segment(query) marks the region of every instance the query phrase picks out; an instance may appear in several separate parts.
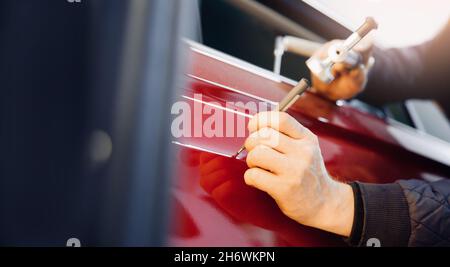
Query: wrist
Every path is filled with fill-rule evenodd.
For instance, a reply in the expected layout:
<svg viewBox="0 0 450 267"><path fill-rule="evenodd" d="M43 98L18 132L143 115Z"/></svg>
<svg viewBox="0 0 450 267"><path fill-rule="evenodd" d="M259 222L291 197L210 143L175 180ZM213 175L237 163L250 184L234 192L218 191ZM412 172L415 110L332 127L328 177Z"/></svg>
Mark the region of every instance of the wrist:
<svg viewBox="0 0 450 267"><path fill-rule="evenodd" d="M335 181L330 178L331 181L327 190L322 207L319 209L314 227L330 232L346 237L349 237L352 229L354 217L354 197L353 190L350 185Z"/></svg>

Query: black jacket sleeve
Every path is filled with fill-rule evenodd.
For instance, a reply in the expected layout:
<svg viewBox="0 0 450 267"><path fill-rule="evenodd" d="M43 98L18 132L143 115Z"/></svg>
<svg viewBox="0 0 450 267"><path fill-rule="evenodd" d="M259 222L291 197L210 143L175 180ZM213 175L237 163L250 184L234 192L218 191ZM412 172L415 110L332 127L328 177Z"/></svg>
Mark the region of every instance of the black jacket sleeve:
<svg viewBox="0 0 450 267"><path fill-rule="evenodd" d="M378 240L381 246L450 246L450 180L445 179L435 182L429 182L418 180L403 180L390 184L372 184L356 182L351 184L355 194L355 218L351 235L348 240L351 245L360 246L365 246L373 240Z"/></svg>

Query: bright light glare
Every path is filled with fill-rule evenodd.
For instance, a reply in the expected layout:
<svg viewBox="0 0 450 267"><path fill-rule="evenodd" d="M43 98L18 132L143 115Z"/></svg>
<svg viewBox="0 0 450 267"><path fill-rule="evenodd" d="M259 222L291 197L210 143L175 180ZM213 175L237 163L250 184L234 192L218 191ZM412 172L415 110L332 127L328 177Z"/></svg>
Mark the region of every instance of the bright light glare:
<svg viewBox="0 0 450 267"><path fill-rule="evenodd" d="M450 17L450 0L342 0L304 0L304 1L323 13L337 21L349 29L354 30L363 22L365 17L369 16L373 16L379 24L379 28L376 34L376 39L377 43L387 47L398 47L418 44L430 39L446 24Z"/></svg>

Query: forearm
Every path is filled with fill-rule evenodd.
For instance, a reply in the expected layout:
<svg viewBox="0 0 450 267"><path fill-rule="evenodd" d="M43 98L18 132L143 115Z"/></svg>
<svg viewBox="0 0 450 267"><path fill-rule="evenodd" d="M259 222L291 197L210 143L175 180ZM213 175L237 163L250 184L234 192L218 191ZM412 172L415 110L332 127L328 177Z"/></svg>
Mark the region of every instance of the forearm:
<svg viewBox="0 0 450 267"><path fill-rule="evenodd" d="M375 105L379 105L394 101L399 101L409 98L433 98L443 100L443 104L448 97L448 92L445 87L449 80L448 73L450 53L448 49L450 42L450 19L447 24L437 36L431 40L419 45L403 48L382 49L376 48L374 50L375 64L370 73L366 90L358 97Z"/></svg>
<svg viewBox="0 0 450 267"><path fill-rule="evenodd" d="M311 226L323 230L337 234L345 237L349 237L351 232L354 219L354 203L355 203L353 191L350 185L344 183L336 182L331 185L329 189L324 190L324 201L322 207L318 211Z"/></svg>
<svg viewBox="0 0 450 267"><path fill-rule="evenodd" d="M368 82L365 89L358 98L364 100L376 105L381 105L389 102L400 101L417 96L426 95L426 90L422 90L422 82L425 65L424 59L426 51L425 45L405 48L394 48L385 50L377 48L374 49L375 64L369 73Z"/></svg>
<svg viewBox="0 0 450 267"><path fill-rule="evenodd" d="M288 216L304 225L336 234L347 238L351 235L352 227L354 223L355 215L355 203L354 194L352 188L349 184L339 182L334 180L327 174L328 177L324 179L332 181L321 186L320 191L316 195L315 199L314 212L310 214L305 218L300 219L295 216Z"/></svg>

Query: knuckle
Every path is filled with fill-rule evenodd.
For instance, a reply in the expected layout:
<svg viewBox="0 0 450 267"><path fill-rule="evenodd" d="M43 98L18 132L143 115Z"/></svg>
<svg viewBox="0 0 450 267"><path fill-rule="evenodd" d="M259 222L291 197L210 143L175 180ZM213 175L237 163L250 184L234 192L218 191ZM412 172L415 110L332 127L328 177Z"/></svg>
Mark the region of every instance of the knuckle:
<svg viewBox="0 0 450 267"><path fill-rule="evenodd" d="M290 122L290 115L288 115L288 114L284 112L280 112L279 115L279 120L278 118L279 124L279 126L282 127L288 125Z"/></svg>
<svg viewBox="0 0 450 267"><path fill-rule="evenodd" d="M260 134L271 134L272 132L272 128L266 126L264 127L259 130Z"/></svg>
<svg viewBox="0 0 450 267"><path fill-rule="evenodd" d="M260 156L262 154L266 153L266 152L268 148L267 146L262 144L258 144L253 150L255 154L255 156Z"/></svg>
<svg viewBox="0 0 450 267"><path fill-rule="evenodd" d="M258 132L258 137L264 140L266 140L270 139L273 136L274 132L273 134L273 129L268 127L265 127L261 128Z"/></svg>
<svg viewBox="0 0 450 267"><path fill-rule="evenodd" d="M254 117L254 121L259 125L261 125L263 121L264 122L268 118L270 113L268 111L264 111L259 113Z"/></svg>
<svg viewBox="0 0 450 267"><path fill-rule="evenodd" d="M254 168L249 168L244 174L244 179L246 184L248 185L252 185L254 184L254 180L258 178L258 173L256 169Z"/></svg>
<svg viewBox="0 0 450 267"><path fill-rule="evenodd" d="M258 145L256 145L252 150L248 152L246 160L248 166L250 167L257 164L263 153L265 153L265 146L260 144Z"/></svg>
<svg viewBox="0 0 450 267"><path fill-rule="evenodd" d="M259 127L262 123L267 115L265 114L268 113L264 111L259 113L258 113L255 115L250 119L248 124L247 127L250 132L254 132L258 130Z"/></svg>
<svg viewBox="0 0 450 267"><path fill-rule="evenodd" d="M249 167L253 166L255 161L256 156L255 155L255 149L254 149L250 151L249 151L246 158L246 162Z"/></svg>
<svg viewBox="0 0 450 267"><path fill-rule="evenodd" d="M253 135L250 135L246 140L244 144L245 148L250 151L256 141Z"/></svg>
<svg viewBox="0 0 450 267"><path fill-rule="evenodd" d="M247 130L251 133L253 132L255 128L256 122L255 120L258 118L254 117L250 119L247 125Z"/></svg>

